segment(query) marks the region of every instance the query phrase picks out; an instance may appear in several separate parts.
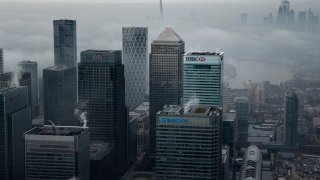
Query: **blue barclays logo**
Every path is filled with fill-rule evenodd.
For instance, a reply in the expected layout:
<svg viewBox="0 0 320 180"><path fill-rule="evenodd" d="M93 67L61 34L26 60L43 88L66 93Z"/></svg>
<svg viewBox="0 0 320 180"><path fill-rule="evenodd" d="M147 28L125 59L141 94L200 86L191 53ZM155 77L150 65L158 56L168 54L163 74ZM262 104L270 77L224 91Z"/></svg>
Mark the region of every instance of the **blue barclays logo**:
<svg viewBox="0 0 320 180"><path fill-rule="evenodd" d="M173 123L184 124L189 123L189 120L188 119L184 119L170 118L161 118L161 122L164 123Z"/></svg>

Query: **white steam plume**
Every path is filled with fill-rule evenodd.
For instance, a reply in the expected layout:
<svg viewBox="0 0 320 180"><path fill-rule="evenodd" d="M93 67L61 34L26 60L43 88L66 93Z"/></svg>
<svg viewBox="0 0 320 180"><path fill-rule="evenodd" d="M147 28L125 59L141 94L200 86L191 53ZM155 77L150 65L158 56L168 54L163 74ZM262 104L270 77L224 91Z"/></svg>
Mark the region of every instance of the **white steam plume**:
<svg viewBox="0 0 320 180"><path fill-rule="evenodd" d="M195 97L197 96L193 96L188 102L184 104L184 113L187 113L189 111L191 107L196 106L200 103L199 99L197 98Z"/></svg>
<svg viewBox="0 0 320 180"><path fill-rule="evenodd" d="M86 111L82 111L82 112L77 108L75 108L74 113L75 117L81 122L79 123L83 123L83 127L86 128L87 126L87 121L88 123L87 117L87 113Z"/></svg>
<svg viewBox="0 0 320 180"><path fill-rule="evenodd" d="M11 79L9 87L19 87L19 82L21 78L21 72L22 71L18 70L13 72L12 73Z"/></svg>

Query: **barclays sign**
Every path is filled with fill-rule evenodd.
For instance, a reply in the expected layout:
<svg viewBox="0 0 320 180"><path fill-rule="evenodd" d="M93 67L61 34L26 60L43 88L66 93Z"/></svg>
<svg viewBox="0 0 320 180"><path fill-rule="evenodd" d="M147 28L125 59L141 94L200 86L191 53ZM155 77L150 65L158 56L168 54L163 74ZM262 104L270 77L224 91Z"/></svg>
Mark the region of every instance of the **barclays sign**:
<svg viewBox="0 0 320 180"><path fill-rule="evenodd" d="M189 119L185 119L181 118L182 119L174 118L161 118L161 122L164 123L171 123L184 124L189 123Z"/></svg>

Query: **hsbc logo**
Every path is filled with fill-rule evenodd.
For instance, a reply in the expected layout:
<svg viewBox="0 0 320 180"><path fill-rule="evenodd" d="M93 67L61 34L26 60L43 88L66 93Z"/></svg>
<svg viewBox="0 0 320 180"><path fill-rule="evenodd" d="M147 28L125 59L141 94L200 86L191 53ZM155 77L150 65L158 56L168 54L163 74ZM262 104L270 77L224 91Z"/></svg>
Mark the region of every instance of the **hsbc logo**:
<svg viewBox="0 0 320 180"><path fill-rule="evenodd" d="M207 59L204 57L186 57L186 61L191 62L195 62L198 61L203 62Z"/></svg>

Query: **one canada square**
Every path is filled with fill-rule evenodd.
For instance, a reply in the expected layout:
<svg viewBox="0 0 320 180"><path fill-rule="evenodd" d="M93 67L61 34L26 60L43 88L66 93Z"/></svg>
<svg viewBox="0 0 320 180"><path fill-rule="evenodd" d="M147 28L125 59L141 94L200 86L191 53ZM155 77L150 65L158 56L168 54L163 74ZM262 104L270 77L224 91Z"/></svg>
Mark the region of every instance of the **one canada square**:
<svg viewBox="0 0 320 180"><path fill-rule="evenodd" d="M122 57L122 61L124 65L125 77L125 82L126 90L125 94L126 98L126 106L131 109L139 104L143 102L146 91L146 76L148 45L147 46L148 40L148 28L144 27L122 27L122 40L123 46Z"/></svg>
<svg viewBox="0 0 320 180"><path fill-rule="evenodd" d="M183 54L185 50L185 44L181 37L171 28L167 27L151 44L150 65L150 92L149 96L150 100L150 144L151 152L155 153L155 147L156 143L155 141L156 131L155 133L156 125L156 113L161 110L162 110L164 105L176 105L181 104L182 88L181 84L182 80L182 64Z"/></svg>

